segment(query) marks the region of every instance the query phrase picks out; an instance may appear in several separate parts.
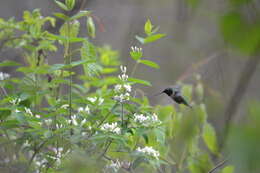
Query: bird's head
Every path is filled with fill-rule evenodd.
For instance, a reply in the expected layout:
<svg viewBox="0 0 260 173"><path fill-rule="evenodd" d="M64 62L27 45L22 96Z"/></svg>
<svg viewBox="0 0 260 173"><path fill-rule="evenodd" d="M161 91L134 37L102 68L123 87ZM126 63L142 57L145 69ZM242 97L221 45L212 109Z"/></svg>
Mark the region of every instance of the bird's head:
<svg viewBox="0 0 260 173"><path fill-rule="evenodd" d="M163 90L162 93L164 93L168 95L169 96L171 96L173 93L173 89L171 88L167 88Z"/></svg>

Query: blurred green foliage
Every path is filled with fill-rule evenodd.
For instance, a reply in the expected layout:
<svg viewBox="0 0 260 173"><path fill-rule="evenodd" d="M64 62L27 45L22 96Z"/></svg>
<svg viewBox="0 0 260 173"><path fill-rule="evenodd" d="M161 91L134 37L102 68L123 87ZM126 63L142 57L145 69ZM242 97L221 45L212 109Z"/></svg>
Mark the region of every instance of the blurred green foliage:
<svg viewBox="0 0 260 173"><path fill-rule="evenodd" d="M57 34L52 34L43 28L47 21L54 27L57 20L51 17L42 17L38 9L31 12L25 11L22 21L0 19L0 40L3 44L2 48L20 49L26 62L22 64L8 60L0 63L0 67L17 67L16 71L20 73L21 77L9 76L1 73L0 130L1 172L14 172L18 170L25 172L151 172L205 173L215 167L216 158L220 160L225 159L220 150L215 129L208 121L207 107L204 102L204 87L202 81L194 74L193 84L180 83L184 97L193 102L193 109L180 105L152 106L146 96L137 96L141 89L136 89L136 85L152 86L149 81L137 78L134 74L138 66L144 65L157 70L159 65L148 59L143 58L144 52L141 48L133 46L129 53L135 64L134 68L130 70L121 65L118 52L111 49L109 45L103 46L93 45L92 40L96 35L95 19L90 11L81 11L71 17L59 12L53 15L64 22ZM259 172L259 151L258 146L260 142L257 134L260 121L259 116L259 103L250 104L248 122L245 126L234 126L228 143L230 155L230 165L218 169L223 173L244 172ZM260 37L258 22L249 24L237 10L233 9L221 17L221 30L226 41L231 45L248 54L256 53ZM142 46L153 43L167 35L158 32L159 28L152 24L150 19L144 25L144 36L135 36ZM56 64L48 64L47 57L49 53L58 51L63 50L63 62ZM72 10L75 4L75 0L67 0L63 2L54 1L60 8L66 11ZM86 37L79 37L80 24L76 19L85 18L88 33ZM241 6L251 1L230 1ZM194 7L201 1L193 0L190 3ZM78 74L77 69L82 69L82 74Z"/></svg>

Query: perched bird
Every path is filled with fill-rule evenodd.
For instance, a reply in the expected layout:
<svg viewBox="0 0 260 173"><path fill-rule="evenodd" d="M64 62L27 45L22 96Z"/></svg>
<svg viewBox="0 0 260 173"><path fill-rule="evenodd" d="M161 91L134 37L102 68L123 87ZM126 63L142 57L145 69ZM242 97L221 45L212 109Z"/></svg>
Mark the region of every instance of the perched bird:
<svg viewBox="0 0 260 173"><path fill-rule="evenodd" d="M158 94L162 94L164 93L166 94L173 99L176 103L181 104L183 104L191 108L193 107L187 102L183 96L182 96L180 87L178 86L176 86L172 88L168 88L164 89L161 93Z"/></svg>

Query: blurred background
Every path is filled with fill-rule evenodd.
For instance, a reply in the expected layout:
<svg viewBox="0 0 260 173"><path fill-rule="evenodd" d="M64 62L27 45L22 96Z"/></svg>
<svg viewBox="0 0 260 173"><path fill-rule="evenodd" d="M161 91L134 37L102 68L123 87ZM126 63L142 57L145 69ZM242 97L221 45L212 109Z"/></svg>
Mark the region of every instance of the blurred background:
<svg viewBox="0 0 260 173"><path fill-rule="evenodd" d="M260 70L257 66L258 62L254 57L257 56L259 31L252 34L245 24L239 21L240 25L235 22L236 16L230 21L226 16L234 12L241 15L245 23L253 27L257 27L259 16L260 2L256 0L214 0L141 0L86 0L84 1L78 0L76 9L71 13L75 13L78 10L91 10L99 18L104 29L98 29L96 39L91 40L96 44L101 45L108 44L114 49L119 51L121 60L128 67L130 72L134 62L130 59L129 52L131 46L141 46L134 37L138 35L142 36L143 32L143 26L146 20L150 19L155 26L160 26L160 32L168 35L159 41L143 48L145 57L154 61L159 64L161 68L157 70L142 66L137 69L135 76L151 81L153 85L152 87L142 87L143 91L149 96L154 94L169 86L174 85L179 79L184 83L191 83L194 79L194 72L199 73L206 88L205 102L208 107L210 121L216 126L218 131L222 130L224 122L227 120L226 113L236 114L234 119L237 123L243 121L247 106L252 100L259 100L260 96L259 87L260 81L259 74ZM37 8L41 9L42 14L46 16L59 11L58 7L54 4L52 0L10 0L6 1L2 0L0 3L0 17L6 19L14 16L17 20L22 18L23 11ZM1 51L0 61L7 59L11 60L22 61L20 52L15 52L8 50ZM151 97L151 102L153 105L162 104L174 104L168 97L162 95L157 97ZM62 57L57 54L48 57L49 63L59 62ZM12 74L12 69L6 68L1 70ZM237 32L229 29L236 26L242 26L237 28ZM59 24L56 29L51 27L51 32L57 32ZM255 45L251 46L251 38ZM235 104L232 110L229 106ZM245 37L238 38L241 34ZM228 24L235 24L231 26Z"/></svg>

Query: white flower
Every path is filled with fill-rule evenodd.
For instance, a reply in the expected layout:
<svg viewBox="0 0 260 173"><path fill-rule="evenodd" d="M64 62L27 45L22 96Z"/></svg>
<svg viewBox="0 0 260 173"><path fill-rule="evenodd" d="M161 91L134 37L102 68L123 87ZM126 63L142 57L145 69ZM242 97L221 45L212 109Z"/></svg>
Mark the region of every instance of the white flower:
<svg viewBox="0 0 260 173"><path fill-rule="evenodd" d="M127 70L126 66L122 66L121 64L120 68L122 73L125 74Z"/></svg>
<svg viewBox="0 0 260 173"><path fill-rule="evenodd" d="M131 85L127 84L125 84L123 85L127 92L131 92Z"/></svg>
<svg viewBox="0 0 260 173"><path fill-rule="evenodd" d="M33 114L30 109L31 108L25 108L27 107L24 108L26 113L32 116L33 116Z"/></svg>
<svg viewBox="0 0 260 173"><path fill-rule="evenodd" d="M89 97L86 99L93 103L97 101L97 97Z"/></svg>
<svg viewBox="0 0 260 173"><path fill-rule="evenodd" d="M111 163L105 167L107 168L105 169L112 169L114 173L115 172L118 172L119 168L120 170L121 164L118 160L115 161L111 161Z"/></svg>
<svg viewBox="0 0 260 173"><path fill-rule="evenodd" d="M28 141L27 139L23 145L24 149L26 147L30 147L30 143Z"/></svg>
<svg viewBox="0 0 260 173"><path fill-rule="evenodd" d="M142 48L139 48L135 46L132 46L131 49L133 52L141 52L142 50Z"/></svg>
<svg viewBox="0 0 260 173"><path fill-rule="evenodd" d="M35 117L40 119L42 117L39 115L35 115Z"/></svg>
<svg viewBox="0 0 260 173"><path fill-rule="evenodd" d="M114 123L110 123L112 124L106 123L101 126L101 130L104 131L110 132L118 134L120 134L121 129L118 127L117 128L117 123L116 122Z"/></svg>
<svg viewBox="0 0 260 173"><path fill-rule="evenodd" d="M90 113L90 108L89 110L88 104L85 108L81 107L78 108L78 113L84 112L88 114Z"/></svg>
<svg viewBox="0 0 260 173"><path fill-rule="evenodd" d="M10 77L11 76L7 73L0 72L0 80L4 80Z"/></svg>
<svg viewBox="0 0 260 173"><path fill-rule="evenodd" d="M47 119L43 121L45 122L47 126L50 126L52 122L52 119Z"/></svg>
<svg viewBox="0 0 260 173"><path fill-rule="evenodd" d="M123 81L127 81L128 79L128 75L124 74L120 75L118 75L118 78Z"/></svg>
<svg viewBox="0 0 260 173"><path fill-rule="evenodd" d="M136 114L135 112L134 117L134 121L141 124L146 127L156 124L160 124L161 122L158 118L156 114L155 113L151 116L145 116L142 114Z"/></svg>
<svg viewBox="0 0 260 173"><path fill-rule="evenodd" d="M99 100L99 103L97 104L101 105L104 101L104 99L103 98L99 98L98 102Z"/></svg>
<svg viewBox="0 0 260 173"><path fill-rule="evenodd" d="M76 115L72 115L74 116L71 116L72 124L76 126L78 125L76 118Z"/></svg>
<svg viewBox="0 0 260 173"><path fill-rule="evenodd" d="M122 103L123 102L129 100L130 94L128 93L124 93L126 94L122 94L114 96L114 99Z"/></svg>
<svg viewBox="0 0 260 173"><path fill-rule="evenodd" d="M132 46L131 48L133 52L140 52L144 49L140 48L136 47L137 46Z"/></svg>
<svg viewBox="0 0 260 173"><path fill-rule="evenodd" d="M71 21L71 24L79 24L79 21L78 20L75 20Z"/></svg>
<svg viewBox="0 0 260 173"><path fill-rule="evenodd" d="M84 118L81 122L81 126L85 124L87 120L85 119Z"/></svg>
<svg viewBox="0 0 260 173"><path fill-rule="evenodd" d="M22 112L17 109L15 109L15 113L17 113Z"/></svg>
<svg viewBox="0 0 260 173"><path fill-rule="evenodd" d="M70 106L67 104L65 104L61 106L62 109L66 109Z"/></svg>
<svg viewBox="0 0 260 173"><path fill-rule="evenodd" d="M155 157L157 160L158 158L160 154L160 153L152 148L152 147L147 146L143 148L138 147L136 151L141 153L149 155Z"/></svg>
<svg viewBox="0 0 260 173"><path fill-rule="evenodd" d="M58 129L63 128L63 124L56 124L56 128Z"/></svg>
<svg viewBox="0 0 260 173"><path fill-rule="evenodd" d="M20 98L17 98L10 100L10 103L14 105L18 104L22 101L21 100Z"/></svg>
<svg viewBox="0 0 260 173"><path fill-rule="evenodd" d="M120 92L120 91L122 87L122 85L118 84L114 86L114 91L116 92Z"/></svg>

